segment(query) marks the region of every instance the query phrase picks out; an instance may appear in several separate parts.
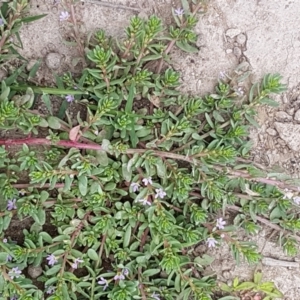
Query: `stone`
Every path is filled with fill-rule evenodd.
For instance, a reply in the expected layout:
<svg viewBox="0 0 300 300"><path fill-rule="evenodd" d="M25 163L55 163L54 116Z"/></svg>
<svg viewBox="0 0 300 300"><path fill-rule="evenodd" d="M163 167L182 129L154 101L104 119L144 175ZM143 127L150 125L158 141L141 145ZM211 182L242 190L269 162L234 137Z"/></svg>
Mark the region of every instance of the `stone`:
<svg viewBox="0 0 300 300"><path fill-rule="evenodd" d="M46 64L49 69L55 70L59 68L61 64L61 55L58 53L53 52L48 54L45 59Z"/></svg>
<svg viewBox="0 0 300 300"><path fill-rule="evenodd" d="M39 267L35 267L31 265L31 266L28 267L28 271L27 271L30 276L30 277L34 279L38 277L42 274L43 270L42 267L38 266Z"/></svg>
<svg viewBox="0 0 300 300"><path fill-rule="evenodd" d="M4 80L7 76L8 74L6 73L8 72L2 69L0 69L0 81Z"/></svg>
<svg viewBox="0 0 300 300"><path fill-rule="evenodd" d="M275 115L276 119L279 121L291 121L292 119L293 118L284 111L278 111Z"/></svg>
<svg viewBox="0 0 300 300"><path fill-rule="evenodd" d="M275 122L274 125L281 139L285 141L289 148L294 151L299 151L300 149L300 125L296 124L288 123Z"/></svg>
<svg viewBox="0 0 300 300"><path fill-rule="evenodd" d="M230 279L231 277L231 273L228 271L223 271L222 273L222 277L225 279Z"/></svg>
<svg viewBox="0 0 300 300"><path fill-rule="evenodd" d="M241 33L241 30L236 28L231 28L226 31L226 36L231 37L229 38L233 38L235 37Z"/></svg>
<svg viewBox="0 0 300 300"><path fill-rule="evenodd" d="M246 35L242 33L241 33L237 35L236 39L237 43L240 43L238 44L243 45L246 41Z"/></svg>
<svg viewBox="0 0 300 300"><path fill-rule="evenodd" d="M240 57L242 54L242 52L240 48L238 47L234 47L233 52L233 53L236 57Z"/></svg>
<svg viewBox="0 0 300 300"><path fill-rule="evenodd" d="M289 108L291 109L287 109L286 111L289 115L293 116L295 111L295 109L293 108Z"/></svg>
<svg viewBox="0 0 300 300"><path fill-rule="evenodd" d="M272 128L269 128L265 131L271 136L276 136L277 134L276 130Z"/></svg>
<svg viewBox="0 0 300 300"><path fill-rule="evenodd" d="M33 67L38 61L34 59L31 59L28 63L26 67L26 70L29 71L33 68Z"/></svg>
<svg viewBox="0 0 300 300"><path fill-rule="evenodd" d="M232 49L228 48L227 50L226 48L226 53L229 54L230 54L234 51Z"/></svg>
<svg viewBox="0 0 300 300"><path fill-rule="evenodd" d="M300 122L300 110L297 110L295 114L294 119L295 121Z"/></svg>

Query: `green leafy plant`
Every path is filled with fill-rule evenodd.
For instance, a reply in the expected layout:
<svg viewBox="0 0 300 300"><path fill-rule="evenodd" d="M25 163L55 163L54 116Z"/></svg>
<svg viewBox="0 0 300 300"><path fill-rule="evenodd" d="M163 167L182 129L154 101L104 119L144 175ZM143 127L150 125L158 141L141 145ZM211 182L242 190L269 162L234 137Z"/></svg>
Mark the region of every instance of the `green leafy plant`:
<svg viewBox="0 0 300 300"><path fill-rule="evenodd" d="M234 279L232 286L228 286L228 285L224 283L220 285L220 289L233 295L239 296L236 298L230 298L233 299L241 299L240 297L244 298L249 297L256 297L256 299L266 300L270 300L274 299L283 298L283 294L277 289L273 282L263 282L262 279L263 276L261 272L255 272L253 281L245 282L240 283L238 278ZM230 299L225 297L221 298L220 300Z"/></svg>
<svg viewBox="0 0 300 300"><path fill-rule="evenodd" d="M210 262L209 256L195 258L192 254L193 247L200 242L211 248L228 242L237 261L244 258L250 263L257 263L261 257L254 243L238 241L236 233L240 227L250 235L256 233L261 222L281 231L283 247L292 255L297 240L298 220L294 212L298 199L298 189L292 179L277 179L277 175L247 160L251 144L247 139L249 122L255 124L255 109L259 105L276 103L269 96L286 90L278 74L266 74L261 84L254 84L247 96L237 84L241 77L237 72L218 81L215 92L203 97L185 95L178 91L180 75L165 63L173 46L195 52L195 35L193 31L197 14L203 7L202 1L192 6L188 1L182 1L184 9L173 10L176 24L165 33L160 19L153 15L147 21L134 16L130 21L124 40L114 41L101 30L94 34L86 51L89 64L78 78L69 73L57 78L57 89L30 85L20 78L22 67L2 82L0 100L0 129L5 130L17 129L25 134L23 138L0 139L0 197L1 201L0 224L0 292L3 297L15 297L19 299L114 299L118 300L133 299L210 299L216 287L215 278L200 275L204 265ZM30 219L30 223L23 231L22 239L17 240L11 228L13 219L21 221ZM41 95L48 105L49 115L43 115L32 109L35 99ZM54 94L64 98L59 115L53 115L50 98ZM75 120L70 117L68 107L75 104L81 108ZM236 214L233 225L223 218L226 210ZM29 278L32 269L40 271L35 280Z"/></svg>
<svg viewBox="0 0 300 300"><path fill-rule="evenodd" d="M2 2L0 9L0 63L2 64L14 58L18 58L25 59L21 57L16 48L23 48L22 42L20 38L19 31L21 27L24 23L32 22L41 18L46 15L32 16L24 16L27 10L28 6L28 0L11 0L13 1Z"/></svg>

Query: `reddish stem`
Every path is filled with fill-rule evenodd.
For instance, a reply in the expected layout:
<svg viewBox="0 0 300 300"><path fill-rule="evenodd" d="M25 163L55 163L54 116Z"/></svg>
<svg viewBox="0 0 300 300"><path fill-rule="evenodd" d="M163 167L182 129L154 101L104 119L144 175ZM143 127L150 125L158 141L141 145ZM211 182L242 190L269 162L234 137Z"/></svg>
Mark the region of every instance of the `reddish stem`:
<svg viewBox="0 0 300 300"><path fill-rule="evenodd" d="M55 143L45 138L25 138L23 139L16 139L14 140L10 139L4 140L0 140L0 145L9 146L21 145L25 144L32 145L53 145L65 147L70 148L86 149L97 150L102 150L102 146L95 144L84 144L82 143L69 140L61 140Z"/></svg>

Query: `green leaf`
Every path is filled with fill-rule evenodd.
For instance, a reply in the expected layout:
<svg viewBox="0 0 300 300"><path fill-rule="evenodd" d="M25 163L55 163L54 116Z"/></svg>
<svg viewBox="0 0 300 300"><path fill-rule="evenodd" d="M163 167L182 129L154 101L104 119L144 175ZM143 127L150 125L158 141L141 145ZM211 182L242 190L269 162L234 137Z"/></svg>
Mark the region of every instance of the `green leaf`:
<svg viewBox="0 0 300 300"><path fill-rule="evenodd" d="M143 277L149 277L157 274L160 273L161 270L159 269L149 269L147 270L146 270L142 273Z"/></svg>
<svg viewBox="0 0 300 300"><path fill-rule="evenodd" d="M240 291L252 289L256 287L256 284L252 282L244 282L240 284L233 289L236 291Z"/></svg>
<svg viewBox="0 0 300 300"><path fill-rule="evenodd" d="M85 196L87 193L88 186L87 188L88 181L86 176L84 175L82 175L78 177L78 187L81 194L81 195Z"/></svg>
<svg viewBox="0 0 300 300"><path fill-rule="evenodd" d="M225 121L224 119L218 111L214 110L213 113L213 117L214 117L216 121L222 122L226 122Z"/></svg>
<svg viewBox="0 0 300 300"><path fill-rule="evenodd" d="M111 191L115 190L116 186L116 183L114 182L110 182L108 183L104 186L104 190L107 191Z"/></svg>
<svg viewBox="0 0 300 300"><path fill-rule="evenodd" d="M53 115L52 106L50 98L48 94L44 94L41 96L41 100L43 101L47 108L50 114Z"/></svg>
<svg viewBox="0 0 300 300"><path fill-rule="evenodd" d="M40 58L33 66L30 70L28 77L28 79L35 77L38 69L39 69L40 65L42 60Z"/></svg>
<svg viewBox="0 0 300 300"><path fill-rule="evenodd" d="M130 242L131 235L132 229L130 225L128 224L125 232L123 238L123 248L127 248Z"/></svg>
<svg viewBox="0 0 300 300"><path fill-rule="evenodd" d="M181 0L182 6L183 8L185 13L191 13L190 8L189 1L187 0Z"/></svg>
<svg viewBox="0 0 300 300"><path fill-rule="evenodd" d="M47 121L49 125L50 128L53 129L59 129L61 128L61 124L59 119L57 117L51 116L49 117L48 117Z"/></svg>
<svg viewBox="0 0 300 300"><path fill-rule="evenodd" d="M135 131L134 126L134 124L132 124L132 127L129 134L130 134L130 140L133 148L136 148L138 142L138 138Z"/></svg>
<svg viewBox="0 0 300 300"><path fill-rule="evenodd" d="M205 113L205 117L208 123L211 128L214 128L214 125L208 113Z"/></svg>
<svg viewBox="0 0 300 300"><path fill-rule="evenodd" d="M199 51L199 49L185 42L181 41L177 41L176 44L177 47L186 52L193 53L198 53Z"/></svg>
<svg viewBox="0 0 300 300"><path fill-rule="evenodd" d="M270 105L268 106L274 107L278 107L280 104L276 101L269 98L262 98L264 99L260 100L260 103L263 104Z"/></svg>
<svg viewBox="0 0 300 300"><path fill-rule="evenodd" d="M278 219L284 216L285 214L281 209L279 206L276 206L272 211L270 215L270 219L271 221L275 219Z"/></svg>
<svg viewBox="0 0 300 300"><path fill-rule="evenodd" d="M22 19L21 18L21 22L26 23L32 22L40 19L48 15L46 14L41 14L43 15L39 15L26 17Z"/></svg>
<svg viewBox="0 0 300 300"><path fill-rule="evenodd" d="M100 151L95 151L96 155L95 156L98 163L102 166L107 166L109 162L108 159L107 153L105 151L99 150Z"/></svg>
<svg viewBox="0 0 300 300"><path fill-rule="evenodd" d="M256 272L254 275L254 283L259 284L262 280L262 273L260 272Z"/></svg>
<svg viewBox="0 0 300 300"><path fill-rule="evenodd" d="M0 253L0 265L4 265L7 264L7 259L9 254L4 252L2 253Z"/></svg>
<svg viewBox="0 0 300 300"><path fill-rule="evenodd" d="M134 84L131 84L129 88L129 92L128 96L126 100L125 112L130 113L132 113L132 108L134 96L134 91L135 89Z"/></svg>
<svg viewBox="0 0 300 300"><path fill-rule="evenodd" d="M44 241L50 244L52 243L52 237L46 232L40 232L39 235L40 236L42 237Z"/></svg>
<svg viewBox="0 0 300 300"><path fill-rule="evenodd" d="M256 120L249 115L247 114L245 114L245 117L249 122L250 123L254 126L258 128L261 126L256 122Z"/></svg>
<svg viewBox="0 0 300 300"><path fill-rule="evenodd" d="M250 90L249 95L249 102L250 104L253 100L255 95L258 94L259 94L259 85L260 84L257 83L253 84Z"/></svg>
<svg viewBox="0 0 300 300"><path fill-rule="evenodd" d="M228 292L232 292L232 288L226 284L224 283L220 283L220 287L222 291Z"/></svg>
<svg viewBox="0 0 300 300"><path fill-rule="evenodd" d="M99 258L97 253L94 249L90 248L87 252L88 256L91 260L97 261Z"/></svg>
<svg viewBox="0 0 300 300"><path fill-rule="evenodd" d="M61 264L57 264L59 265L56 265L51 268L45 272L46 277L47 276L50 276L56 274L60 271L61 267Z"/></svg>
<svg viewBox="0 0 300 300"><path fill-rule="evenodd" d="M211 264L215 259L215 258L210 256L206 254L202 255L202 257L199 256L194 259L194 262L200 264L202 266L207 266Z"/></svg>
<svg viewBox="0 0 300 300"><path fill-rule="evenodd" d="M46 201L49 197L49 193L47 191L43 190L40 194L40 200L42 203Z"/></svg>
<svg viewBox="0 0 300 300"><path fill-rule="evenodd" d="M37 212L37 214L33 213L31 214L33 215L31 215L34 220L34 221L40 225L44 225L46 220L46 216L45 211L43 208L39 208Z"/></svg>

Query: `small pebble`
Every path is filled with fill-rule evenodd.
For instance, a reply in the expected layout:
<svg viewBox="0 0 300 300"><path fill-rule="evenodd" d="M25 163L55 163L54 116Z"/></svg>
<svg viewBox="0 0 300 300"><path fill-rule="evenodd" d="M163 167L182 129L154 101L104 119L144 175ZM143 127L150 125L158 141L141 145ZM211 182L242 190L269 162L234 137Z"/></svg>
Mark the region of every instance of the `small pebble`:
<svg viewBox="0 0 300 300"><path fill-rule="evenodd" d="M222 277L226 279L228 279L232 276L231 275L229 271L223 271L222 273Z"/></svg>
<svg viewBox="0 0 300 300"><path fill-rule="evenodd" d="M240 48L238 47L234 47L233 52L233 53L236 57L240 57L242 54L242 52Z"/></svg>
<svg viewBox="0 0 300 300"><path fill-rule="evenodd" d="M0 69L0 81L1 81L7 77L7 72L4 70Z"/></svg>
<svg viewBox="0 0 300 300"><path fill-rule="evenodd" d="M48 54L45 59L46 64L49 69L55 70L59 68L61 64L61 55L58 53L53 52Z"/></svg>
<svg viewBox="0 0 300 300"><path fill-rule="evenodd" d="M226 53L229 54L230 54L234 51L233 50L229 48L230 49L226 49Z"/></svg>
<svg viewBox="0 0 300 300"><path fill-rule="evenodd" d="M300 122L300 110L297 110L295 114L294 119L295 121Z"/></svg>
<svg viewBox="0 0 300 300"><path fill-rule="evenodd" d="M28 63L26 67L26 70L29 71L30 71L37 62L37 60L33 59L31 59Z"/></svg>
<svg viewBox="0 0 300 300"><path fill-rule="evenodd" d="M292 120L292 117L289 115L284 111L278 111L275 116L276 116L276 119L280 121L284 121L288 120L288 121Z"/></svg>
<svg viewBox="0 0 300 300"><path fill-rule="evenodd" d="M246 35L242 33L240 34L236 37L237 42L241 45L243 45L246 41Z"/></svg>
<svg viewBox="0 0 300 300"><path fill-rule="evenodd" d="M28 271L27 271L31 278L35 279L35 278L39 277L42 273L43 271L41 267L40 266L36 267L35 267L31 265L31 266L28 267Z"/></svg>
<svg viewBox="0 0 300 300"><path fill-rule="evenodd" d="M269 135L274 136L276 136L277 135L277 131L276 130L272 128L268 128L266 131Z"/></svg>
<svg viewBox="0 0 300 300"><path fill-rule="evenodd" d="M241 33L241 30L239 29L233 28L231 28L226 31L226 36L231 37L229 38L233 38Z"/></svg>

